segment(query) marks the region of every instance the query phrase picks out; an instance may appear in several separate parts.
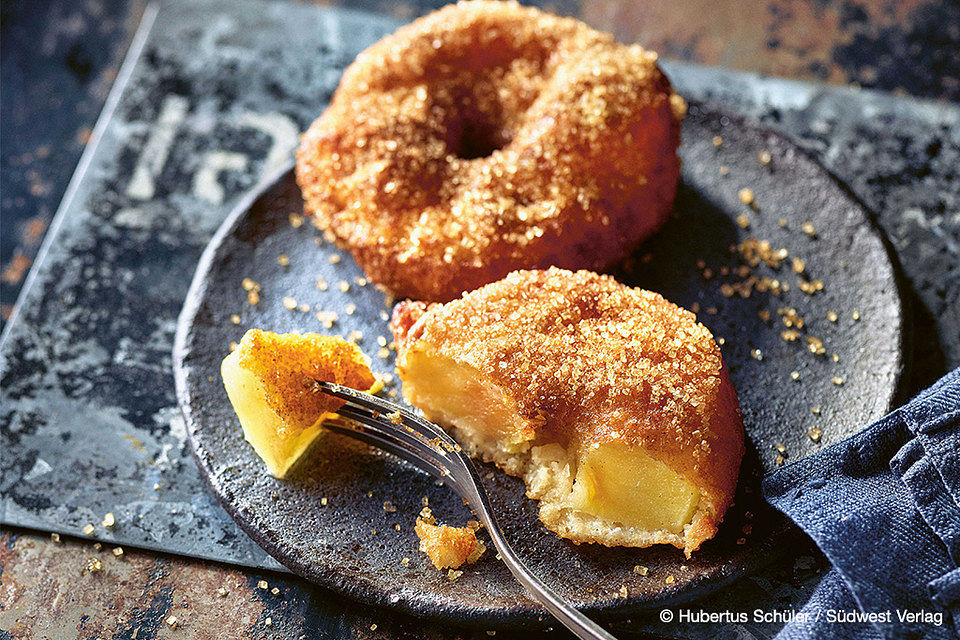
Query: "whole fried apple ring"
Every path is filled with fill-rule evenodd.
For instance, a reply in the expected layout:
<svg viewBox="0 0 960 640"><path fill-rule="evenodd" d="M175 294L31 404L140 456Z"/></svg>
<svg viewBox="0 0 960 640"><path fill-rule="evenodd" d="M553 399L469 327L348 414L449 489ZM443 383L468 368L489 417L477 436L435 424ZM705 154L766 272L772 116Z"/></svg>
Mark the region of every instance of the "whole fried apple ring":
<svg viewBox="0 0 960 640"><path fill-rule="evenodd" d="M515 3L479 1L451 5L405 26L362 53L347 69L327 111L306 131L297 155L296 177L304 195L306 211L340 246L350 251L370 279L394 295L445 302L519 268L558 267L601 269L617 261L664 222L671 208L680 169L676 152L685 105L656 64L657 56L637 45L626 46L574 19L556 17Z"/></svg>

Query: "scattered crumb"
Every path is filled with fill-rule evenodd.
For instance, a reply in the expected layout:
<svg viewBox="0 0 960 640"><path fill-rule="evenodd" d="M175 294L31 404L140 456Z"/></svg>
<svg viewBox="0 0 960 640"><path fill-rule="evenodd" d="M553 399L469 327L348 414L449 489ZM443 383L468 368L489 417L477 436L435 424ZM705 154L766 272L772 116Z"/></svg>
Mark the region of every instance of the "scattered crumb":
<svg viewBox="0 0 960 640"><path fill-rule="evenodd" d="M82 528L82 532L86 535L91 535L94 533L95 529L94 525L89 523Z"/></svg>
<svg viewBox="0 0 960 640"><path fill-rule="evenodd" d="M821 438L822 433L821 429L816 427L812 427L814 428L809 429L807 433L808 437L814 442L819 442Z"/></svg>
<svg viewBox="0 0 960 640"><path fill-rule="evenodd" d="M114 547L112 551L113 555L118 558L122 557L124 555L124 551L122 547Z"/></svg>
<svg viewBox="0 0 960 640"><path fill-rule="evenodd" d="M102 526L106 527L110 527L114 526L115 522L115 518L113 512L109 512L105 514L102 522Z"/></svg>
<svg viewBox="0 0 960 640"><path fill-rule="evenodd" d="M279 265L284 267L289 266L290 261L289 260L289 256L285 254L280 254L277 259Z"/></svg>
<svg viewBox="0 0 960 640"><path fill-rule="evenodd" d="M752 206L755 202L755 195L752 189L746 188L741 188L738 193L738 197L745 205Z"/></svg>
<svg viewBox="0 0 960 640"><path fill-rule="evenodd" d="M447 525L437 525L428 507L424 507L416 522L415 531L420 541L419 549L426 554L437 569L457 569L464 564L470 564L476 562L486 550L484 543L477 539L475 530L469 527L451 527Z"/></svg>

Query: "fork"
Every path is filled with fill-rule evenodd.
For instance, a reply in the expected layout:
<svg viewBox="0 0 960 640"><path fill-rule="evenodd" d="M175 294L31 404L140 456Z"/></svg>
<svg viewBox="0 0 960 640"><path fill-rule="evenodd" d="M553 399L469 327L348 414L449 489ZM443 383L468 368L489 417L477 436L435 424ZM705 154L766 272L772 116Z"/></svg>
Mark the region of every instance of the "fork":
<svg viewBox="0 0 960 640"><path fill-rule="evenodd" d="M613 636L560 597L525 566L507 542L497 522L488 497L475 467L457 442L442 428L389 401L334 383L316 381L323 393L347 402L336 412L340 416L356 423L356 427L327 422L324 426L330 430L366 443L397 456L448 485L469 505L487 530L500 557L517 580L557 619L582 640L616 640Z"/></svg>

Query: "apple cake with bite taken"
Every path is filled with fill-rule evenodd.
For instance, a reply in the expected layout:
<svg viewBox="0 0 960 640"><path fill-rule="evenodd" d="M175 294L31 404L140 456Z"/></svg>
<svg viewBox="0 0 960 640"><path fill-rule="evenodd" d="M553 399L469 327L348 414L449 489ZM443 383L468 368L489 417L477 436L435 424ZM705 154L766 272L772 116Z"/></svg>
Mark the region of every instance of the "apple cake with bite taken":
<svg viewBox="0 0 960 640"><path fill-rule="evenodd" d="M540 517L547 528L572 541L639 547L670 543L690 554L715 534L734 493L744 449L744 432L737 398L713 335L692 314L652 292L628 287L605 275L552 269L517 271L448 303L401 302L395 309L391 324L397 345L397 367L405 398L432 420L450 430L470 454L491 462L525 481L528 496L540 501Z"/></svg>

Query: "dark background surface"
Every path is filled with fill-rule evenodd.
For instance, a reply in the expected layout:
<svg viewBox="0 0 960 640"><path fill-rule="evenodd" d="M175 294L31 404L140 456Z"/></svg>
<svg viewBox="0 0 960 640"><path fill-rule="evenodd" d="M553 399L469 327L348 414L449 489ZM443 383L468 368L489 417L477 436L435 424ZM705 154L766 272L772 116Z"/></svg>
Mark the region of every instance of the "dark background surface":
<svg viewBox="0 0 960 640"><path fill-rule="evenodd" d="M5 531L0 540L0 637L133 637L214 637L372 637L468 635L487 636L481 632L461 632L341 606L338 598L292 579L128 550L121 562L81 541L58 545L24 532ZM638 40L675 58L834 83L854 83L954 103L960 96L960 4L951 0L904 2L763 1L729 0L704 5L687 0L634 2L603 0L551 3L548 8L580 17L626 41ZM0 192L2 284L0 298L5 321L78 160L143 9L142 1L5 2L0 9L3 57L0 126ZM907 292L917 314L916 331L923 343L911 388L921 387L958 361L960 335L936 338L937 321L957 312L957 255L960 233L957 167L960 161L957 142L937 131L894 133L885 148L884 171L876 171L876 148L858 149L860 135L855 131L812 131L808 139L831 169L844 174L861 196L872 191L883 195L881 222L905 264L917 293ZM817 559L802 555L794 564L780 568L762 584L800 585L817 571ZM407 19L441 3L356 2L347 4ZM83 571L91 559L102 559L103 570L94 574ZM637 625L626 624L617 633L637 632ZM278 593L257 586L264 578ZM842 166L830 166L830 158L842 157ZM174 626L165 623L171 614L179 618Z"/></svg>

